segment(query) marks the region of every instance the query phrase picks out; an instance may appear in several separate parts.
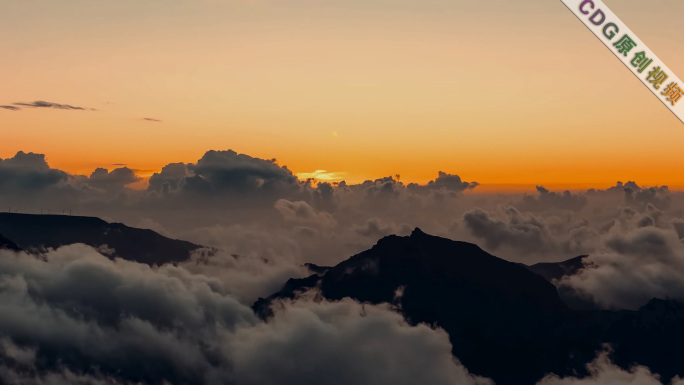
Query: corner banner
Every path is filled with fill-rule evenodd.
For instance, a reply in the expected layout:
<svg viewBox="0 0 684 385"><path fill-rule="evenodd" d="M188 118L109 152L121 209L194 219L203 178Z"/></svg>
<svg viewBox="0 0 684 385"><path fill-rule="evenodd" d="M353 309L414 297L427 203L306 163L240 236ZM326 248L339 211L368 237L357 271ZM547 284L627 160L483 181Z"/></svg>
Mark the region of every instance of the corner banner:
<svg viewBox="0 0 684 385"><path fill-rule="evenodd" d="M625 65L638 79L684 123L684 84L602 1L600 0L561 0Z"/></svg>

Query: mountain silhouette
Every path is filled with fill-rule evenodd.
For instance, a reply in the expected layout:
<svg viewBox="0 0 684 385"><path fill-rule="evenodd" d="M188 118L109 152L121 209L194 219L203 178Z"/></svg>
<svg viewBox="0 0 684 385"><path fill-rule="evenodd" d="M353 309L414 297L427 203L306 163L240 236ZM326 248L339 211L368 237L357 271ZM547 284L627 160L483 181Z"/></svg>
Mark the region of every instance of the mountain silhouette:
<svg viewBox="0 0 684 385"><path fill-rule="evenodd" d="M584 268L583 261L588 256L584 255L560 262L552 263L539 263L528 266L529 270L543 277L550 282L557 280L567 275L573 275L579 271L583 266Z"/></svg>
<svg viewBox="0 0 684 385"><path fill-rule="evenodd" d="M49 248L55 248L76 243L82 243L97 248L106 245L108 249L114 250L110 257L117 256L121 258L151 265L160 265L188 260L193 251L203 247L186 241L167 238L151 230L134 228L118 223L109 223L101 219L92 217L61 215L39 215L15 213L0 213L0 233L12 240L15 247L30 251L42 252Z"/></svg>
<svg viewBox="0 0 684 385"><path fill-rule="evenodd" d="M550 372L565 376L582 376L587 374L585 365L592 360L605 342L614 345L616 362L626 368L635 363L650 364L651 369L669 377L684 373L684 343L684 307L676 302L655 300L637 311L578 311L567 307L549 280L581 266L581 256L560 266L547 265L528 267L492 256L473 244L427 235L417 228L409 237L387 236L371 248L331 268L309 267L314 274L307 278L288 280L281 291L255 302L253 308L260 317L267 319L273 315L272 304L280 299L293 299L306 290L318 290L321 297L330 300L349 298L369 304L390 303L411 324L425 323L443 328L449 335L453 353L471 372L491 378L499 385L534 383ZM667 351L656 351L658 343L665 343ZM667 336L674 337L679 344L669 341Z"/></svg>
<svg viewBox="0 0 684 385"><path fill-rule="evenodd" d="M14 242L0 234L0 249L7 249L15 251L20 251L21 249Z"/></svg>

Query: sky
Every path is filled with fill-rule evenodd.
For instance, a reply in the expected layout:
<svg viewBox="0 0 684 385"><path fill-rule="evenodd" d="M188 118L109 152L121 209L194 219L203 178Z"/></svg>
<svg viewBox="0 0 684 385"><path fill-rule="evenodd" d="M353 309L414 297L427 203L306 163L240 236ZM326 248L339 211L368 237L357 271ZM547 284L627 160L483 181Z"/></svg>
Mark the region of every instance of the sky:
<svg viewBox="0 0 684 385"><path fill-rule="evenodd" d="M644 88L560 1L366 0L333 1L329 0L151 0L145 1L51 0L0 1L1 70L0 105L16 106L21 110L0 109L0 158L10 158L20 150L45 154L51 167L88 176L96 167L114 168L123 163L144 178L171 162L194 162L208 150L232 150L265 159L275 158L299 176L355 182L400 174L402 181L426 183L443 170L481 184L478 190L531 188L537 183L550 188L610 187L619 180L684 189L684 157L679 156L684 140L683 124ZM679 30L684 3L678 0L608 0L604 2L680 77L684 72L683 37ZM83 108L75 109L17 106L41 101Z"/></svg>

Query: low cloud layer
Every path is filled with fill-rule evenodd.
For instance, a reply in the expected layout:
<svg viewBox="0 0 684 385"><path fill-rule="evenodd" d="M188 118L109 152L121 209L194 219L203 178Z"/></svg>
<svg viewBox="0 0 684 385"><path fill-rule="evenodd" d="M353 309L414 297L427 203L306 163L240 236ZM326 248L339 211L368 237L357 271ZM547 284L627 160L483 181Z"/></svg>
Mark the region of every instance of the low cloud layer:
<svg viewBox="0 0 684 385"><path fill-rule="evenodd" d="M331 266L371 246L388 234L407 235L415 226L435 235L477 243L493 254L517 262L558 261L586 254L586 268L555 283L606 309L637 309L653 298L684 298L684 195L662 186L641 186L633 182L579 192L553 192L541 186L527 194L478 194L476 182L466 182L454 173L440 172L427 184L405 184L395 175L355 184L301 180L274 159L262 159L231 151L209 151L195 163L170 163L150 178L147 191L129 188L140 179L124 165L111 169L98 168L89 175L75 175L50 167L44 155L21 152L0 162L0 206L37 214L40 209L73 210L74 214L93 215L219 249L211 259L199 252L184 264L154 268L120 260L109 260L90 248L76 245L49 252L43 259L0 251L0 382L113 384L125 381L142 382L268 384L290 379L294 383L316 383L315 378L327 375L344 383L410 384L427 382L442 384L475 384L489 381L472 376L450 355L451 348L444 332L421 325L410 328L390 307L361 305L352 301L329 303L310 298L282 304L274 319L265 324L254 316L248 304L281 288L286 279L309 276L305 263ZM625 371L611 364L606 352L591 364L587 379L546 377L539 385L607 383L665 383L643 367Z"/></svg>
<svg viewBox="0 0 684 385"><path fill-rule="evenodd" d="M294 303L284 303L272 321L265 323L256 318L249 307L239 302L219 280L191 272L182 267L166 266L154 269L134 262L107 259L91 248L76 245L49 252L41 259L22 253L0 252L0 383L84 383L91 384L128 383L245 384L277 384L281 383L332 384L368 383L394 385L427 382L435 384L491 384L488 380L470 375L453 357L446 333L424 325L410 326L388 307L362 305L350 300L333 303L302 299Z"/></svg>
<svg viewBox="0 0 684 385"><path fill-rule="evenodd" d="M285 166L272 159L263 159L228 151L209 151L194 163L170 163L151 177L147 190L132 190L131 184L140 182L133 170L123 167L112 169L99 168L89 175L73 175L49 166L44 155L20 152L13 157L0 161L0 207L11 207L13 211L33 213L70 211L75 215L93 215L109 220L152 229L164 235L218 248L228 256L235 255L248 260L253 269L264 269L258 284L244 284L245 298L265 293L289 275L297 276L303 264L333 265L371 246L381 237L391 234L407 235L415 226L435 235L476 243L495 255L512 261L527 263L559 261L587 254L592 268L557 283L606 308L637 308L652 298L684 298L684 289L677 283L684 280L684 254L680 240L684 235L684 193L671 191L665 186L641 186L634 182L619 182L607 189L591 189L581 192L551 191L541 186L527 194L478 194L476 182L465 181L455 173L437 172L435 179L425 184L405 184L395 175L355 184L300 180ZM226 259L222 263L230 265L237 262Z"/></svg>
<svg viewBox="0 0 684 385"><path fill-rule="evenodd" d="M610 359L610 348L608 347L601 352L595 360L587 365L589 376L582 378L568 377L562 378L556 375L550 374L536 384L539 385L661 385L665 384L674 385L684 385L684 381L677 376L668 382L662 382L660 376L651 372L646 366L634 365L630 370L625 370L612 363Z"/></svg>

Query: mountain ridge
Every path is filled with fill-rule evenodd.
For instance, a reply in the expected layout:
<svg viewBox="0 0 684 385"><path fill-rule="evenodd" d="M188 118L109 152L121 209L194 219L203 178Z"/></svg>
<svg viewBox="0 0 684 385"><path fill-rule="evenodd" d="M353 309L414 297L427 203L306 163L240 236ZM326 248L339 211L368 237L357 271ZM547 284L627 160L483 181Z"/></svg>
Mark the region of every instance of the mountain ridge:
<svg viewBox="0 0 684 385"><path fill-rule="evenodd" d="M81 243L97 248L104 245L115 250L115 255L122 258L152 265L181 262L189 259L193 251L203 248L203 246L180 240L167 238L151 230L130 227L120 223L110 223L96 217L42 214L0 213L0 233L13 241L19 248L34 252L42 252L49 248L55 248L76 243Z"/></svg>
<svg viewBox="0 0 684 385"><path fill-rule="evenodd" d="M491 378L499 385L535 383L550 372L563 376L588 376L586 365L608 343L614 347L613 360L626 370L636 363L647 365L665 378L684 374L679 364L684 361L684 348L672 341L684 341L684 305L675 301L653 300L636 311L574 310L566 305L548 279L530 270L529 266L509 262L487 253L475 244L431 236L416 228L410 236L391 235L381 239L370 249L355 255L333 267L314 266L310 277L288 280L281 290L266 298L261 298L254 303L253 310L261 317L267 319L273 315L272 304L283 299L296 299L301 294L311 290L318 291L318 298L333 301L349 298L368 304L390 303L411 324L426 324L443 328L448 333L454 355L473 373ZM560 266L542 265L556 275L564 271L563 261ZM582 261L582 256L569 260L568 265L577 267ZM668 351L657 351L659 345L668 346Z"/></svg>

